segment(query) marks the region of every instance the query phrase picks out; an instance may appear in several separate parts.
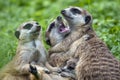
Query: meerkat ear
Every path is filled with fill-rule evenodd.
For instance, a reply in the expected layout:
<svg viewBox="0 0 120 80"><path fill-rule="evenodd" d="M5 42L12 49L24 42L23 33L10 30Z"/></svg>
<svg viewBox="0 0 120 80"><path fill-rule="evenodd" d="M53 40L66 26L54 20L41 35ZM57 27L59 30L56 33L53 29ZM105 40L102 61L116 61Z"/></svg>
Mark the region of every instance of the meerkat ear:
<svg viewBox="0 0 120 80"><path fill-rule="evenodd" d="M20 33L19 31L15 31L15 35L17 38L18 39L19 39Z"/></svg>
<svg viewBox="0 0 120 80"><path fill-rule="evenodd" d="M85 18L85 24L88 24L91 20L91 16L89 15L88 14Z"/></svg>

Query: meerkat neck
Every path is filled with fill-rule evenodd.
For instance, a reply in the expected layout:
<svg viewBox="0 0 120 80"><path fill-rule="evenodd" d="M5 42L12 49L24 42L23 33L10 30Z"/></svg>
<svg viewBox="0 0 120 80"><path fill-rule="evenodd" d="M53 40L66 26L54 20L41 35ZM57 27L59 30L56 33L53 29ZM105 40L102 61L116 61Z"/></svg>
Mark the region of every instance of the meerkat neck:
<svg viewBox="0 0 120 80"><path fill-rule="evenodd" d="M31 41L33 42L33 46L36 47L36 45L35 40Z"/></svg>
<svg viewBox="0 0 120 80"><path fill-rule="evenodd" d="M19 41L19 45L27 47L32 47L36 48L37 44L36 46L36 40L38 39L32 39L34 40L23 41Z"/></svg>

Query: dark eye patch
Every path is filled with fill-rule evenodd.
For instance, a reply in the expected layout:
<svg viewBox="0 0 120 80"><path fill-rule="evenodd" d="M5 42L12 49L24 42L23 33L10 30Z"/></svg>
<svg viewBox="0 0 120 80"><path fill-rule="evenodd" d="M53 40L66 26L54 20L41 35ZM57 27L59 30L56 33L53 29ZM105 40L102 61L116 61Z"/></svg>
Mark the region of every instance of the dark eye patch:
<svg viewBox="0 0 120 80"><path fill-rule="evenodd" d="M34 25L29 23L27 24L22 28L27 29L32 29L30 28Z"/></svg>
<svg viewBox="0 0 120 80"><path fill-rule="evenodd" d="M70 11L74 14L81 14L81 11L79 9L75 8L71 8Z"/></svg>
<svg viewBox="0 0 120 80"><path fill-rule="evenodd" d="M48 32L51 32L52 28L55 26L55 22L51 23L48 29Z"/></svg>

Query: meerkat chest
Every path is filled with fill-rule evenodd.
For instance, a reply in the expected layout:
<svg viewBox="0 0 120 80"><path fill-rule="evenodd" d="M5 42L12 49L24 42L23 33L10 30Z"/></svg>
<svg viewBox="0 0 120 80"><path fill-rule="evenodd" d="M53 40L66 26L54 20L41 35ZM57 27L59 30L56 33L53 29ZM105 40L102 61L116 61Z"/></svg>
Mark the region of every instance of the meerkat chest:
<svg viewBox="0 0 120 80"><path fill-rule="evenodd" d="M34 43L36 51L38 51L39 56L39 60L42 62L45 62L46 60L46 52L44 47L40 41L39 40L35 40L37 41L34 41Z"/></svg>
<svg viewBox="0 0 120 80"><path fill-rule="evenodd" d="M42 44L39 40L35 40L33 41L32 41L23 45L24 46L24 50L28 51L27 52L26 56L29 56L31 60L37 63L37 62L41 61L42 62L43 60L43 63L46 59L46 55L45 50Z"/></svg>

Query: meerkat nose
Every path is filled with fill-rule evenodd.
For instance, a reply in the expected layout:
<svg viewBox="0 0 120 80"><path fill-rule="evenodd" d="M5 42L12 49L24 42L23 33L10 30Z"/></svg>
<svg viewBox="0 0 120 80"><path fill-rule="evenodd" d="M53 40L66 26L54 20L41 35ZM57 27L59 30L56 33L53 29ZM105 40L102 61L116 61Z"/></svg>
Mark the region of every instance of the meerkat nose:
<svg viewBox="0 0 120 80"><path fill-rule="evenodd" d="M40 25L38 24L40 23L36 22L37 25Z"/></svg>
<svg viewBox="0 0 120 80"><path fill-rule="evenodd" d="M61 10L61 14L65 14L65 10Z"/></svg>
<svg viewBox="0 0 120 80"><path fill-rule="evenodd" d="M59 16L58 15L57 20L61 20L62 18L63 17Z"/></svg>

